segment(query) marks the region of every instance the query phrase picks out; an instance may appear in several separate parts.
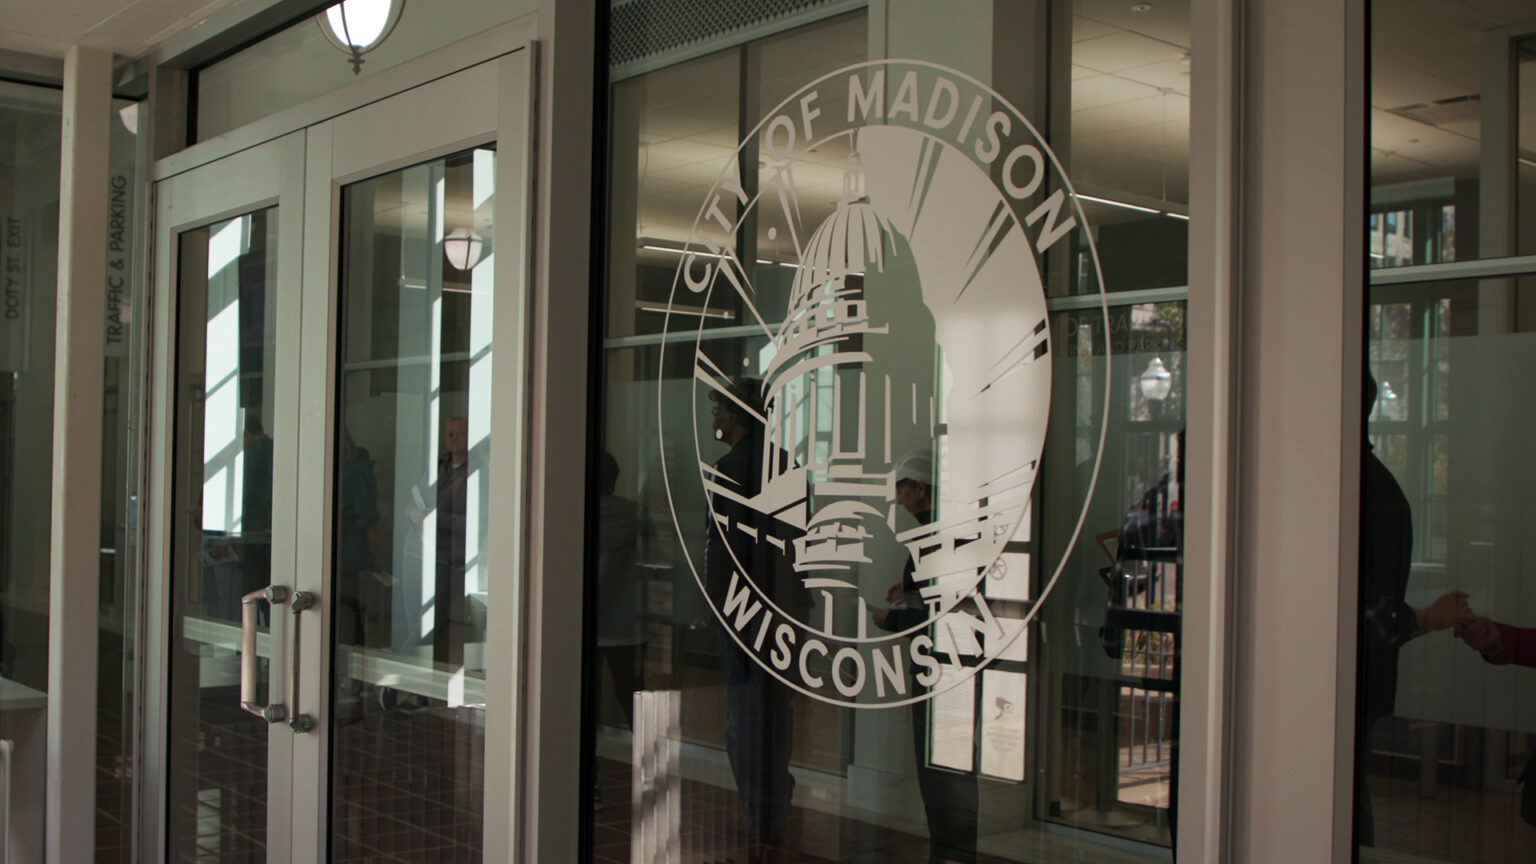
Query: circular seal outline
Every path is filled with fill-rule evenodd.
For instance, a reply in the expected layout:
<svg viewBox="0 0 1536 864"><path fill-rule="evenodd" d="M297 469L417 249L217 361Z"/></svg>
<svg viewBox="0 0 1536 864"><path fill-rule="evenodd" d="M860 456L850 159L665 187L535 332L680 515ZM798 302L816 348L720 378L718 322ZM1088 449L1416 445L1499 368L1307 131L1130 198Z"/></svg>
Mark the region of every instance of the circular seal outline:
<svg viewBox="0 0 1536 864"><path fill-rule="evenodd" d="M865 69L911 66L930 69L968 83L985 93L1023 125L1050 164L1083 229L1090 226L1074 187L1055 153L1031 121L1000 93L967 73L929 61L899 58L889 58L859 62L831 71L803 85L763 115L738 146L732 159L721 171L711 189L717 189L733 165L737 165L742 148L761 133L765 125L803 93L827 81ZM1021 620L1020 628L1004 642L998 654L1026 633L1057 585L1081 536L1101 471L1113 390L1112 349L1107 336L1111 329L1100 256L1090 231L1084 233L1098 285L1101 325L1104 329L1105 385L1098 440L1093 466L1078 519L1051 576ZM834 699L790 679L770 664L762 663L755 650L748 647L712 599L697 566L683 541L678 546L700 591L722 629L752 661L784 685L811 698L832 705L865 710L898 708L926 701L974 677L994 660L983 655L978 664L959 667L967 671L940 687L937 682L922 693L900 700L876 702ZM671 470L667 466L661 376L666 358L666 341L659 346L656 404L659 462L669 510L678 538L685 538L673 498ZM684 254L675 272L662 327L663 334L671 332L672 308L689 256ZM808 624L784 612L760 588L756 593L783 617L810 631ZM699 318L693 346L696 353L703 340L705 318ZM696 216L688 236L695 236L708 204ZM691 403L694 418L698 411L698 391L693 387ZM694 451L696 462L702 458L695 428ZM890 639L901 638L901 634L892 634ZM755 206L756 197L747 206Z"/></svg>

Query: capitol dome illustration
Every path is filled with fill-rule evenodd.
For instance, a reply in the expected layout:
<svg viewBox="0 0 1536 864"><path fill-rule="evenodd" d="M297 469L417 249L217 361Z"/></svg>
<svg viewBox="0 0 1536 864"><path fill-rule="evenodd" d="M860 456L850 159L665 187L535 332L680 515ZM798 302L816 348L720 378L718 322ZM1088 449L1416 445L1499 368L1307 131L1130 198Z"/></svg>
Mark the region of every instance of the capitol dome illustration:
<svg viewBox="0 0 1536 864"><path fill-rule="evenodd" d="M935 325L923 301L913 252L905 237L872 206L864 191L856 155L844 179L844 196L808 240L792 286L786 314L773 339L774 353L763 371L767 453L791 453L790 460L765 458L764 497L782 506L777 515L796 530L792 560L808 588L857 588L850 571L871 561L868 546L881 524L887 525L886 542L893 542L896 519L894 462L912 449L932 447L936 405Z"/></svg>

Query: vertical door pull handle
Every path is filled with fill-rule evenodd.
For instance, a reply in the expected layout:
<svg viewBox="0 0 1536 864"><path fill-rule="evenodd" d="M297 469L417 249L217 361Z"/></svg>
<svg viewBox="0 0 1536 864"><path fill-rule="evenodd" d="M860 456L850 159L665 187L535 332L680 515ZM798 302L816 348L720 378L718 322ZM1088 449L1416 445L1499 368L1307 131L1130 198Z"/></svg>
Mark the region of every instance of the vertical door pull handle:
<svg viewBox="0 0 1536 864"><path fill-rule="evenodd" d="M302 613L316 605L318 598L314 592L299 590L293 593L291 603L293 618L292 656L289 680L289 702L293 715L289 723L291 729L297 733L307 733L316 727L315 717L300 711L300 669L301 629Z"/></svg>
<svg viewBox="0 0 1536 864"><path fill-rule="evenodd" d="M271 724L282 722L287 715L281 703L270 703L270 681L268 694L269 704L256 703L257 677L257 636L258 604L265 602L274 608L289 597L289 589L284 586L271 585L264 589L254 591L242 597L242 624L240 678L240 707L245 711Z"/></svg>
<svg viewBox="0 0 1536 864"><path fill-rule="evenodd" d="M14 753L14 741L8 740L0 740L0 864L8 864L9 859L11 817L11 784Z"/></svg>

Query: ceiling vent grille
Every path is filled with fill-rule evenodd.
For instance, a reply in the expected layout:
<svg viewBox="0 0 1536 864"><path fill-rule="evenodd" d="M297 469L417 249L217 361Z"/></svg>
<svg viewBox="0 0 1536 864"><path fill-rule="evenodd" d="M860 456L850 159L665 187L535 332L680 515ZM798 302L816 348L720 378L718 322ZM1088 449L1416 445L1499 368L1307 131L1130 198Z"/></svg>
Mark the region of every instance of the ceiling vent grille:
<svg viewBox="0 0 1536 864"><path fill-rule="evenodd" d="M770 22L834 4L838 0L621 0L612 5L610 23L609 62L611 69L654 60L666 55L713 42L727 43L732 34Z"/></svg>

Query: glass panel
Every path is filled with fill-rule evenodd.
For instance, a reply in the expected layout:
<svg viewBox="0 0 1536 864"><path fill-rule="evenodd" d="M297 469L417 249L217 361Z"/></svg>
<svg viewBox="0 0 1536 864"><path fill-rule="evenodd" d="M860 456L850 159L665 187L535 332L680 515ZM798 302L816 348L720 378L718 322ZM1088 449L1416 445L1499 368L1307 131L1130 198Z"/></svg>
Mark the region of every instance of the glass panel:
<svg viewBox="0 0 1536 864"><path fill-rule="evenodd" d="M171 620L174 634L170 674L169 850L177 860L232 862L265 861L267 802L267 723L241 709L241 643L242 597L270 585L274 443L269 434L274 418L276 378L277 211L274 207L181 234L179 240L174 522ZM267 606L258 603L257 701L267 698L270 653Z"/></svg>
<svg viewBox="0 0 1536 864"><path fill-rule="evenodd" d="M1177 2L1114 7L1088 2L932 4L894 0L879 10L777 24L774 36L723 13L706 43L675 21L681 3L618 4L611 11L611 89L601 447L594 457L598 538L588 611L594 860L1168 860L1176 804L1187 244L1188 5Z"/></svg>
<svg viewBox="0 0 1536 864"><path fill-rule="evenodd" d="M1536 63L1529 38L1511 45L1510 40L1532 35L1515 29L1531 22L1530 7L1522 3L1467 4L1456 0L1427 0L1409 5L1375 5L1371 25L1370 199L1369 256L1371 267L1391 267L1536 253L1536 214L1531 211L1536 189ZM1510 65L1484 63L1488 38L1505 43L1488 56L1499 56L1507 47Z"/></svg>
<svg viewBox="0 0 1536 864"><path fill-rule="evenodd" d="M1523 384L1536 357L1536 332L1495 313L1536 288L1536 277L1373 287L1370 292L1367 368L1370 378L1364 404L1368 437L1363 476L1360 585L1362 614L1356 834L1362 861L1402 860L1499 864L1529 857L1536 818L1536 697L1527 667L1536 666L1536 597L1529 589L1528 497L1536 468L1526 444L1534 417Z"/></svg>
<svg viewBox="0 0 1536 864"><path fill-rule="evenodd" d="M1536 35L1518 42L1516 53L1516 93L1515 118L1517 145L1515 170L1517 174L1517 193L1518 255L1536 255Z"/></svg>
<svg viewBox="0 0 1536 864"><path fill-rule="evenodd" d="M522 0L348 0L313 16L305 16L292 25L196 71L193 107L196 141L202 141L330 91L361 77L372 75L536 10L538 4Z"/></svg>
<svg viewBox="0 0 1536 864"><path fill-rule="evenodd" d="M138 535L134 522L142 448L137 431L143 428L142 385L145 358L149 354L144 328L134 326L134 320L144 320L146 292L137 275L136 250L150 246L137 190L135 148L138 104L114 100L110 150L108 262L108 319L105 337L103 441L100 605L102 620L98 644L97 807L97 864L132 860L134 779L132 775L135 707L138 676L135 669L136 637L140 610L138 587Z"/></svg>
<svg viewBox="0 0 1536 864"><path fill-rule="evenodd" d="M43 859L48 643L51 471L59 201L61 104L58 91L0 82L0 290L6 302L0 316L0 501L0 739L11 744L11 849L22 859Z"/></svg>
<svg viewBox="0 0 1536 864"><path fill-rule="evenodd" d="M494 248L492 226L496 153L483 147L348 186L343 195L342 297L344 320L335 479L333 628L337 648L333 697L332 861L373 861L386 852L418 860L479 860L482 839L486 616L490 597L486 552L492 514L488 513Z"/></svg>

